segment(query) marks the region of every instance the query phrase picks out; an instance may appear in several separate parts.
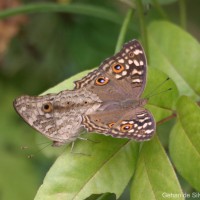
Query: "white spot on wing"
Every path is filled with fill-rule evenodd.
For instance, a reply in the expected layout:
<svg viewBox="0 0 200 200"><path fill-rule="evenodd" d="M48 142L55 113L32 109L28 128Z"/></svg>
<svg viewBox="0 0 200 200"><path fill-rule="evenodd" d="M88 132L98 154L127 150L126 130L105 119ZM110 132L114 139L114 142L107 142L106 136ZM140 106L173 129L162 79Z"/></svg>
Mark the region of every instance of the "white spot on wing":
<svg viewBox="0 0 200 200"><path fill-rule="evenodd" d="M145 63L141 60L139 64L141 65L139 66L143 66L144 64Z"/></svg>
<svg viewBox="0 0 200 200"><path fill-rule="evenodd" d="M133 61L136 66L139 66L139 62L138 61L134 59Z"/></svg>
<svg viewBox="0 0 200 200"><path fill-rule="evenodd" d="M122 73L122 77L123 76L127 75L127 71L123 71Z"/></svg>
<svg viewBox="0 0 200 200"><path fill-rule="evenodd" d="M125 64L127 70L128 68L129 70L130 66L126 64L126 66Z"/></svg>
<svg viewBox="0 0 200 200"><path fill-rule="evenodd" d="M128 62L130 64L134 63L133 62L133 61L129 59Z"/></svg>
<svg viewBox="0 0 200 200"><path fill-rule="evenodd" d="M114 76L118 79L122 77L121 75L117 74Z"/></svg>
<svg viewBox="0 0 200 200"><path fill-rule="evenodd" d="M120 63L124 63L124 59L119 59L118 62Z"/></svg>
<svg viewBox="0 0 200 200"><path fill-rule="evenodd" d="M146 134L150 134L155 131L154 130L154 129L149 129L151 130L146 130L145 132Z"/></svg>
<svg viewBox="0 0 200 200"><path fill-rule="evenodd" d="M143 51L142 51L138 49L137 48L134 52L134 54L138 55L139 54L143 54Z"/></svg>
<svg viewBox="0 0 200 200"><path fill-rule="evenodd" d="M142 122L140 123L144 122L144 121L149 119L149 117L145 117L144 119L140 119L139 122Z"/></svg>
<svg viewBox="0 0 200 200"><path fill-rule="evenodd" d="M141 83L143 81L140 79L133 79L132 82L135 83Z"/></svg>
<svg viewBox="0 0 200 200"><path fill-rule="evenodd" d="M142 135L143 138L147 137L145 136L147 135Z"/></svg>
<svg viewBox="0 0 200 200"><path fill-rule="evenodd" d="M142 117L145 116L145 113L141 113L143 114L137 114L138 117Z"/></svg>
<svg viewBox="0 0 200 200"><path fill-rule="evenodd" d="M139 71L137 69L133 69L132 74L132 75L139 74L137 75L142 75L143 74L143 70Z"/></svg>
<svg viewBox="0 0 200 200"><path fill-rule="evenodd" d="M146 128L148 124L146 122L144 125L143 123L143 128Z"/></svg>

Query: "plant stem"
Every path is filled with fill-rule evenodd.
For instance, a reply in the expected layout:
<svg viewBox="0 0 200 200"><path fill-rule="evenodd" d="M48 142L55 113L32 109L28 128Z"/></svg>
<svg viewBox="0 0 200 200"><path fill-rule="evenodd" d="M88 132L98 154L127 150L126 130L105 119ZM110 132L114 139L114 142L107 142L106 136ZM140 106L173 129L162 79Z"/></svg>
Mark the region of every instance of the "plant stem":
<svg viewBox="0 0 200 200"><path fill-rule="evenodd" d="M139 18L141 33L141 35L143 43L144 48L146 53L147 59L147 61L149 56L148 49L148 45L147 30L145 24L144 16L144 12L143 7L142 0L138 0L134 1L136 2L137 9Z"/></svg>
<svg viewBox="0 0 200 200"><path fill-rule="evenodd" d="M160 125L167 121L169 121L169 120L174 118L177 117L177 113L175 112L174 111L171 115L161 120L156 123L158 125ZM197 105L200 106L200 101L199 102L198 100Z"/></svg>
<svg viewBox="0 0 200 200"><path fill-rule="evenodd" d="M122 21L120 16L114 12L110 10L100 7L83 4L67 4L67 5L52 3L34 3L36 4L32 4L20 6L15 8L11 8L0 12L0 19L20 14L22 14L26 13L26 14L42 12L44 13L55 12L64 12L76 14L80 14L90 16L96 17L113 22L119 24L121 24Z"/></svg>
<svg viewBox="0 0 200 200"><path fill-rule="evenodd" d="M186 5L185 0L179 0L180 14L180 24L183 29L186 30Z"/></svg>
<svg viewBox="0 0 200 200"><path fill-rule="evenodd" d="M118 38L115 50L115 54L116 53L120 50L122 45L124 42L125 36L127 32L128 26L130 22L131 18L133 14L133 9L130 9L127 13L126 17L125 18L121 27L121 28Z"/></svg>
<svg viewBox="0 0 200 200"><path fill-rule="evenodd" d="M157 0L152 0L152 3L153 5L161 16L162 17L165 19L168 19L168 16L167 15L162 8Z"/></svg>
<svg viewBox="0 0 200 200"><path fill-rule="evenodd" d="M175 118L177 115L176 113L172 113L171 115L161 120L156 123L158 125L156 126L163 124L165 122L170 120L171 119Z"/></svg>

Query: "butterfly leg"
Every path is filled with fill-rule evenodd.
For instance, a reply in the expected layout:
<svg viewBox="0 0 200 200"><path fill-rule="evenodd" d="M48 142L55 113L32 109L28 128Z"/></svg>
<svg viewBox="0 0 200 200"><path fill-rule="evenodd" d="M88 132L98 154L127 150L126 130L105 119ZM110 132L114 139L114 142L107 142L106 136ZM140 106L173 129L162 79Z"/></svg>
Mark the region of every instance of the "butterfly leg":
<svg viewBox="0 0 200 200"><path fill-rule="evenodd" d="M99 141L95 141L88 138L78 137L78 139L86 141L89 141L95 143L99 143Z"/></svg>
<svg viewBox="0 0 200 200"><path fill-rule="evenodd" d="M75 152L73 151L75 143L76 142L72 142L71 145L70 153L73 154L78 155L91 156L90 154L87 154L79 152Z"/></svg>

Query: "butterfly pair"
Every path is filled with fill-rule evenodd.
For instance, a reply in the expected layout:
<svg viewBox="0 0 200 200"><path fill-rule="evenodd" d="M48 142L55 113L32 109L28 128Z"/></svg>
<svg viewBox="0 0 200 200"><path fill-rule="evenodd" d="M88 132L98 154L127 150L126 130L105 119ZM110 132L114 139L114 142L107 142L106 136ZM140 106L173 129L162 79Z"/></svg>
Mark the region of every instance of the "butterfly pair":
<svg viewBox="0 0 200 200"><path fill-rule="evenodd" d="M114 137L123 138L129 138L138 141L143 141L151 139L155 131L156 125L153 117L151 113L143 107L148 101L140 98L146 84L146 70L147 65L145 53L140 43L136 40L132 40L124 45L120 52L102 62L98 69L91 72L80 80L75 82L75 86L73 90L64 90L57 94L49 94L42 96L30 97L32 96L21 96L14 101L14 107L21 117L31 126L53 141L54 146L59 146L72 141L78 138L83 128L90 132L100 133Z"/></svg>

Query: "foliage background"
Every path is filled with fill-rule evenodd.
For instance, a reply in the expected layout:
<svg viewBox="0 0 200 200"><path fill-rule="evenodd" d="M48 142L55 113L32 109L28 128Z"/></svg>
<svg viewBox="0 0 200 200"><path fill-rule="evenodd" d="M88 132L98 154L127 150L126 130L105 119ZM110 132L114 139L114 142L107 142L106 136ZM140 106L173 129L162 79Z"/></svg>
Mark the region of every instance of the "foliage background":
<svg viewBox="0 0 200 200"><path fill-rule="evenodd" d="M0 143L0 156L1 160L0 165L0 199L7 200L16 199L33 199L39 187L42 183L46 173L58 155L63 154L63 149L53 149L49 145L43 152L35 153L44 146L40 145L44 139L40 136L21 120L17 115L12 107L12 103L15 98L23 94L37 95L58 83L84 70L96 67L103 60L114 53L122 22L129 6L122 2L118 1L87 0L81 1L75 0L70 2L66 1L53 1L47 0L44 2L64 3L81 3L87 5L99 6L113 11L118 17L115 22L98 17L69 13L43 13L36 12L24 15L17 18L2 19L0 26L0 132L1 136ZM163 1L165 4L159 4L161 11L165 12L172 22L184 28L199 41L200 37L200 18L199 11L200 3L198 0L188 1L179 0L181 1ZM132 26L125 39L127 41L133 38L138 38L141 36L140 21L136 13L134 14L131 22ZM154 4L151 8L146 10L145 20L147 24L154 20L158 20L166 17L160 13L159 7ZM166 151L168 152L168 131L172 126L174 122L172 120L159 127L160 132L159 136ZM1 4L2 11L16 4L17 6L34 3L42 1L38 1L28 0L20 1L15 0L13 5L4 3ZM190 192L195 191L191 185L178 173L178 177L184 192ZM186 9L186 25L185 27L184 15L182 21L179 10L181 5L185 5ZM130 186L128 186L120 199L129 199L129 194ZM26 155L35 154L34 159L28 159ZM21 146L27 146L28 150L21 150Z"/></svg>

